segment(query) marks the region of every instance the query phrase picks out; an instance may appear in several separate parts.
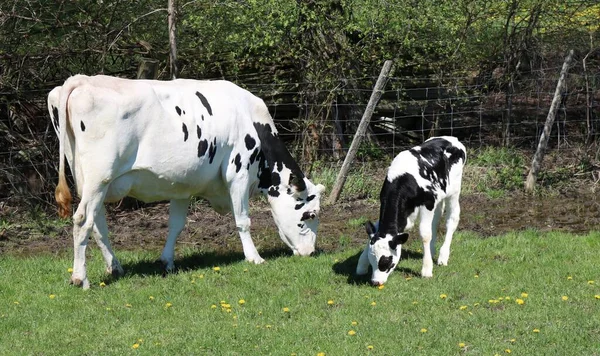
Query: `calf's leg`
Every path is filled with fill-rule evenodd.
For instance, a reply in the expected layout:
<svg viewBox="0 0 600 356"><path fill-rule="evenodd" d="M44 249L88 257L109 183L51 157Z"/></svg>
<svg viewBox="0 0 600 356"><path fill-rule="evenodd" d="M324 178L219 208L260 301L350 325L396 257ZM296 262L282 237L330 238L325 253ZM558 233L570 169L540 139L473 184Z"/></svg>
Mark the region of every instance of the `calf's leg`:
<svg viewBox="0 0 600 356"><path fill-rule="evenodd" d="M421 273L422 277L428 278L432 276L433 269L432 250L431 246L432 238L432 223L434 218L435 212L427 210L424 206L423 208L422 206L420 215L421 219L419 226L419 230L421 237L423 245L423 264Z"/></svg>
<svg viewBox="0 0 600 356"><path fill-rule="evenodd" d="M169 227L168 236L164 247L162 251L160 259L165 267L166 271L169 272L174 269L174 251L177 238L185 226L186 218L190 199L174 199L170 201L169 212Z"/></svg>
<svg viewBox="0 0 600 356"><path fill-rule="evenodd" d="M458 194L449 198L447 204L446 230L446 234L444 242L440 250L438 261L438 265L447 265L448 263L450 252L450 248L452 241L454 232L456 231L459 222L460 216L460 211L459 198Z"/></svg>

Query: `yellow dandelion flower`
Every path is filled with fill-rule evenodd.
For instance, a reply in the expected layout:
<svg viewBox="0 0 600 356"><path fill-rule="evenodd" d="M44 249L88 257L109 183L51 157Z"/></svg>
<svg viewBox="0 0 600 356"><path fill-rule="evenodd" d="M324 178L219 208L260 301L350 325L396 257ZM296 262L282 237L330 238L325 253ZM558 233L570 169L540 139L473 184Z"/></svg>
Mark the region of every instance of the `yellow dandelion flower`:
<svg viewBox="0 0 600 356"><path fill-rule="evenodd" d="M586 282L590 285L592 285L596 282L593 280L588 280L588 282Z"/></svg>
<svg viewBox="0 0 600 356"><path fill-rule="evenodd" d="M520 305L526 304L524 303L526 302L522 299L516 299L515 302Z"/></svg>
<svg viewBox="0 0 600 356"><path fill-rule="evenodd" d="M126 306L124 307L131 308L132 306L132 305L128 303L124 305Z"/></svg>
<svg viewBox="0 0 600 356"><path fill-rule="evenodd" d="M132 345L132 348L135 349L139 348L140 345L137 343L136 343Z"/></svg>
<svg viewBox="0 0 600 356"><path fill-rule="evenodd" d="M600 299L600 295L595 295L595 297L594 295L595 299Z"/></svg>
<svg viewBox="0 0 600 356"><path fill-rule="evenodd" d="M476 307L480 305L481 304L477 302L472 305L475 307Z"/></svg>
<svg viewBox="0 0 600 356"><path fill-rule="evenodd" d="M226 304L226 301L224 300L222 300L219 302L222 306L222 304Z"/></svg>
<svg viewBox="0 0 600 356"><path fill-rule="evenodd" d="M463 305L459 307L459 310L466 310L468 307L465 305Z"/></svg>
<svg viewBox="0 0 600 356"><path fill-rule="evenodd" d="M572 276L567 276L567 280L572 280L573 279Z"/></svg>
<svg viewBox="0 0 600 356"><path fill-rule="evenodd" d="M284 310L282 311L286 313L290 312L290 309L287 307L285 307L281 310Z"/></svg>
<svg viewBox="0 0 600 356"><path fill-rule="evenodd" d="M220 267L216 266L217 267L213 267L213 271L217 272L220 271Z"/></svg>
<svg viewBox="0 0 600 356"><path fill-rule="evenodd" d="M469 311L468 313L469 315L473 315L473 313Z"/></svg>
<svg viewBox="0 0 600 356"><path fill-rule="evenodd" d="M50 294L49 297L51 299L55 299L56 295L52 294Z"/></svg>
<svg viewBox="0 0 600 356"><path fill-rule="evenodd" d="M68 273L72 273L73 272L73 268L68 268L67 271Z"/></svg>
<svg viewBox="0 0 600 356"><path fill-rule="evenodd" d="M413 278L411 277L406 277L405 280L407 281L409 281Z"/></svg>
<svg viewBox="0 0 600 356"><path fill-rule="evenodd" d="M108 311L112 310L112 308L108 307L106 307L107 312Z"/></svg>
<svg viewBox="0 0 600 356"><path fill-rule="evenodd" d="M504 297L505 300L511 300L511 297L509 296Z"/></svg>
<svg viewBox="0 0 600 356"><path fill-rule="evenodd" d="M292 352L290 356L296 356L298 355L294 352Z"/></svg>
<svg viewBox="0 0 600 356"><path fill-rule="evenodd" d="M244 268L243 272L248 272L248 268Z"/></svg>
<svg viewBox="0 0 600 356"><path fill-rule="evenodd" d="M373 348L373 345L368 345L367 348L369 350L373 350L374 346Z"/></svg>
<svg viewBox="0 0 600 356"><path fill-rule="evenodd" d="M463 348L467 345L465 343L461 342L459 344L458 342L458 346L461 348Z"/></svg>
<svg viewBox="0 0 600 356"><path fill-rule="evenodd" d="M445 294L440 294L440 298L442 299L446 299L447 297L447 295Z"/></svg>
<svg viewBox="0 0 600 356"><path fill-rule="evenodd" d="M172 307L172 303L170 302L168 302L165 304L165 308L169 308Z"/></svg>
<svg viewBox="0 0 600 356"><path fill-rule="evenodd" d="M499 302L500 301L504 300L504 297L498 297Z"/></svg>
<svg viewBox="0 0 600 356"><path fill-rule="evenodd" d="M228 313L231 313L233 311L230 309L226 309L224 310Z"/></svg>
<svg viewBox="0 0 600 356"><path fill-rule="evenodd" d="M506 352L504 353L511 353L511 351L512 350L508 349L503 350Z"/></svg>
<svg viewBox="0 0 600 356"><path fill-rule="evenodd" d="M426 333L428 330L425 328L421 328L420 331L422 333Z"/></svg>
<svg viewBox="0 0 600 356"><path fill-rule="evenodd" d="M201 279L205 278L204 277L204 274L200 274L199 277Z"/></svg>
<svg viewBox="0 0 600 356"><path fill-rule="evenodd" d="M536 328L532 330L534 333L539 333L540 331L540 330Z"/></svg>
<svg viewBox="0 0 600 356"><path fill-rule="evenodd" d="M379 285L378 288L380 290L384 289L385 286L382 284L383 285Z"/></svg>
<svg viewBox="0 0 600 356"><path fill-rule="evenodd" d="M195 284L195 279L194 279L190 282L193 284Z"/></svg>
<svg viewBox="0 0 600 356"><path fill-rule="evenodd" d="M242 305L245 304L245 300L244 299L240 299L238 302L238 304Z"/></svg>
<svg viewBox="0 0 600 356"><path fill-rule="evenodd" d="M224 303L226 304L221 304L221 307L225 309L230 309L231 307L231 305L229 304Z"/></svg>
<svg viewBox="0 0 600 356"><path fill-rule="evenodd" d="M323 352L319 352L318 354L317 352L317 356L323 356L327 355Z"/></svg>
<svg viewBox="0 0 600 356"><path fill-rule="evenodd" d="M521 295L522 298L527 298L528 297L528 293L524 292L522 292Z"/></svg>
<svg viewBox="0 0 600 356"><path fill-rule="evenodd" d="M474 278L479 278L479 276L480 275L476 274L475 273Z"/></svg>
<svg viewBox="0 0 600 356"><path fill-rule="evenodd" d="M417 305L419 303L417 301L413 301L412 303L413 305Z"/></svg>
<svg viewBox="0 0 600 356"><path fill-rule="evenodd" d="M211 306L212 309L216 309L218 307L214 304L212 305Z"/></svg>
<svg viewBox="0 0 600 356"><path fill-rule="evenodd" d="M144 340L140 338L140 340L139 338L137 342L141 344L143 341Z"/></svg>
<svg viewBox="0 0 600 356"><path fill-rule="evenodd" d="M349 332L348 330L348 335L352 336L356 334L356 331L352 330L350 330Z"/></svg>
<svg viewBox="0 0 600 356"><path fill-rule="evenodd" d="M351 325L354 326L358 325L358 322L357 321L353 321L352 320Z"/></svg>
<svg viewBox="0 0 600 356"><path fill-rule="evenodd" d="M495 299L490 299L492 300L488 300L488 303L493 304L495 304L499 302L499 301Z"/></svg>
<svg viewBox="0 0 600 356"><path fill-rule="evenodd" d="M563 296L560 298L564 301L567 301L569 299L568 296Z"/></svg>
<svg viewBox="0 0 600 356"><path fill-rule="evenodd" d="M154 300L155 298L153 296L149 296L149 300Z"/></svg>
<svg viewBox="0 0 600 356"><path fill-rule="evenodd" d="M335 260L334 258L334 263L340 262L338 261L340 260L336 258Z"/></svg>
<svg viewBox="0 0 600 356"><path fill-rule="evenodd" d="M511 339L510 340L511 344L512 343L516 342L516 340L517 339L513 338Z"/></svg>
<svg viewBox="0 0 600 356"><path fill-rule="evenodd" d="M372 301L371 304L371 306L376 306L376 302L374 301Z"/></svg>
<svg viewBox="0 0 600 356"><path fill-rule="evenodd" d="M334 303L334 301L332 300L328 300L327 303L329 305L333 305Z"/></svg>
<svg viewBox="0 0 600 356"><path fill-rule="evenodd" d="M272 325L268 324L264 326L267 328L272 328Z"/></svg>
<svg viewBox="0 0 600 356"><path fill-rule="evenodd" d="M99 285L101 287L105 287L106 286L105 282L100 282Z"/></svg>

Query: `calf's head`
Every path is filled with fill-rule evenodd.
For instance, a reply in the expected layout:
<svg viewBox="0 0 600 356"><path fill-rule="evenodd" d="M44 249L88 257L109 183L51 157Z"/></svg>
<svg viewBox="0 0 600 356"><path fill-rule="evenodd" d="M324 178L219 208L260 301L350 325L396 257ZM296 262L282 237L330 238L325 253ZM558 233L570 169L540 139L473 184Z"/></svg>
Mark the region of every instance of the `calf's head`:
<svg viewBox="0 0 600 356"><path fill-rule="evenodd" d="M369 221L365 225L367 234L369 235L369 241L366 248L366 252L368 261L372 268L372 272L371 283L375 285L381 285L386 282L390 274L397 265L400 259L402 244L406 243L409 234L404 232L393 235L389 234L382 234L374 224Z"/></svg>
<svg viewBox="0 0 600 356"><path fill-rule="evenodd" d="M290 177L290 185L280 185L277 193L271 192L267 195L271 206L271 211L279 232L280 237L285 244L290 247L295 255L307 256L313 253L316 247L316 238L319 221L320 201L320 197L325 188L322 184L315 185L306 178L298 178L303 180L304 184L293 184L294 177ZM298 185L305 189L299 190Z"/></svg>

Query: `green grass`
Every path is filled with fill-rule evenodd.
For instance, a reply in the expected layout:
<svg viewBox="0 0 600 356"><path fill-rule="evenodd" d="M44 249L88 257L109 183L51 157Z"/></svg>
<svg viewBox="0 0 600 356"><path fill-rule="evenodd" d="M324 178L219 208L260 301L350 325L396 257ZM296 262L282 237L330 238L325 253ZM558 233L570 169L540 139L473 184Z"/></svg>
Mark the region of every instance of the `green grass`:
<svg viewBox="0 0 600 356"><path fill-rule="evenodd" d="M107 286L98 285L103 280L101 255L95 245L89 249L88 270L92 288L86 292L68 285L71 255L43 255L27 258L3 256L0 262L0 354L195 354L228 355L233 354L316 355L319 351L331 355L354 355L367 354L390 355L411 354L434 355L464 354L481 355L506 354L506 349L517 355L598 355L600 348L600 299L600 272L598 268L599 232L583 236L527 231L486 239L468 233L456 234L449 267L434 267L434 278L425 280L417 276L421 266L420 244L412 238L399 266L383 289L374 288L352 276L360 249L350 246L346 251L309 258L276 256L263 265L254 265L238 260L239 255L217 257L197 250L182 250L178 259L188 268L163 278L154 262L159 252L118 252L127 274L117 281L105 280ZM517 304L515 299L523 299L524 305ZM222 301L231 308L221 307Z"/></svg>
<svg viewBox="0 0 600 356"><path fill-rule="evenodd" d="M358 199L362 199L379 200L379 196L380 192L389 162L387 164L380 162L364 162L360 163L356 163L350 169L339 200ZM328 163L320 161L315 163L312 167L311 181L325 185L326 189L325 196L329 195L335 183L336 179L341 167L341 163Z"/></svg>
<svg viewBox="0 0 600 356"><path fill-rule="evenodd" d="M463 193L482 192L494 199L503 197L509 192L523 189L525 177L525 168L529 164L523 152L509 148L486 147L481 149L474 149L469 151L467 157L463 180Z"/></svg>

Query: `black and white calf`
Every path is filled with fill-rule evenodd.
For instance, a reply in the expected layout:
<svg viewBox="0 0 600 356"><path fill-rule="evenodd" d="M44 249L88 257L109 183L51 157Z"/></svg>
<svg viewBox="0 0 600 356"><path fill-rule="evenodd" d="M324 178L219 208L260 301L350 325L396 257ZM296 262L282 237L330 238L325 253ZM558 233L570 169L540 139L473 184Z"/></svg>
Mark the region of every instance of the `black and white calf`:
<svg viewBox="0 0 600 356"><path fill-rule="evenodd" d="M397 155L390 166L380 194L380 216L378 224L366 223L366 230L370 237L366 247L361 255L355 272L360 275L366 274L370 263L373 271L371 282L375 285L380 285L386 282L389 275L397 265L400 259L402 245L407 241L408 235L405 231L410 230L420 215L419 231L423 242L423 264L421 273L423 277L432 277L433 264L432 257L435 252L435 246L438 224L442 214L446 208L446 236L438 257L438 265L447 265L453 235L458 225L460 212L459 199L463 169L466 159L466 149L454 136L432 137L419 146L404 151Z"/></svg>

